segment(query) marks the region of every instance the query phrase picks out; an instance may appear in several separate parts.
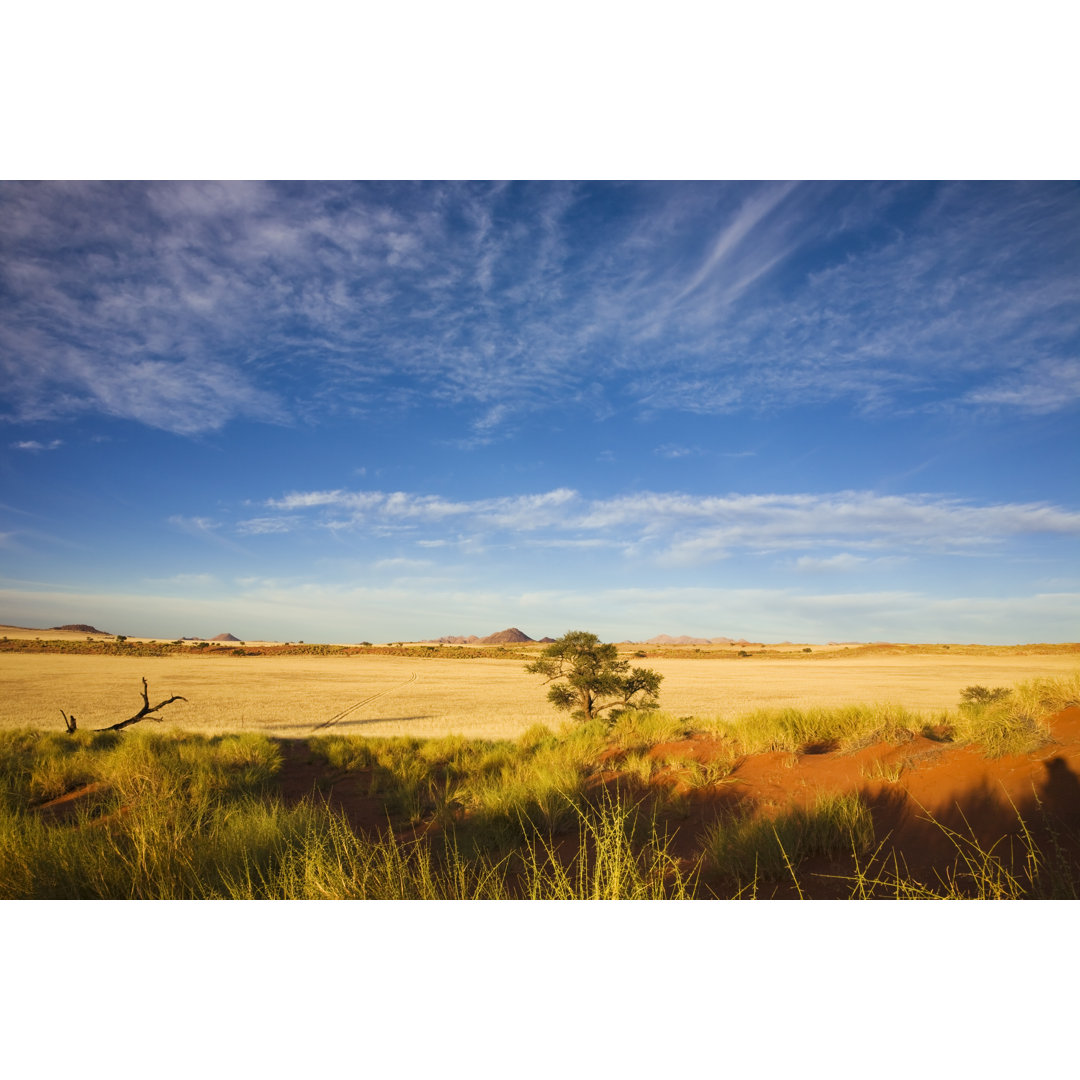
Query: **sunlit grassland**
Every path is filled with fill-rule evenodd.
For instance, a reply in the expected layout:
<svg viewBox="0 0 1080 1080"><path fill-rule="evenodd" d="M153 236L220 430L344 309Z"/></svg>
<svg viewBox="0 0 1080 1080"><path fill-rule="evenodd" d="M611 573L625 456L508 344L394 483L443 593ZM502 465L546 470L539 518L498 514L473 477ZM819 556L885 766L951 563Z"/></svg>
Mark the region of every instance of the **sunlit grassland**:
<svg viewBox="0 0 1080 1080"><path fill-rule="evenodd" d="M226 868L270 850L291 826L280 804L266 798L280 763L280 749L263 735L237 735L208 740L150 732L61 735L6 731L0 737L0 896L39 898L178 898L223 895ZM73 809L74 821L59 822L28 808L89 784L96 788Z"/></svg>
<svg viewBox="0 0 1080 1080"><path fill-rule="evenodd" d="M999 688L1001 696L983 704L961 701L960 707L926 711L911 710L890 702L800 709L790 707L757 709L726 721L694 722L697 728L715 733L740 755L782 750L796 755L814 747L850 752L872 744L905 742L916 734L961 744L974 744L988 757L1031 751L1049 740L1048 717L1065 708L1080 704L1080 673L1073 672L1060 677L1040 677Z"/></svg>
<svg viewBox="0 0 1080 1080"><path fill-rule="evenodd" d="M452 827L430 839L404 839L388 827L376 837L357 837L336 814L313 800L288 808L271 791L271 780L281 761L278 746L262 734L213 738L152 732L66 736L9 731L0 734L0 898L142 899L259 898L477 899L538 898L676 898L689 895L690 877L666 851L666 839L631 804L605 792L589 803L557 788L570 774L566 764L579 759L578 740L543 736L543 748L529 740L511 746L459 739L418 745L412 740L315 740L314 752L349 767L376 767L401 816L418 784L432 784L441 769L445 783L456 761L466 782L462 795L477 809L474 826L459 835ZM94 784L70 817L58 818L32 809L57 791L83 790ZM576 837L577 852L561 858L545 808L561 805L558 816Z"/></svg>
<svg viewBox="0 0 1080 1080"><path fill-rule="evenodd" d="M279 737L300 737L349 709L353 710L334 722L334 730L361 734L434 736L452 731L476 737L498 737L525 729L550 717L550 706L518 662L479 659L446 661L383 656L315 658L303 657L135 658L102 656L0 655L0 727L29 724L47 729L62 723L58 709L76 713L81 727L99 727L132 714L139 705L139 679L146 675L152 695L177 693L188 699L163 712L164 726L206 734L257 730Z"/></svg>
<svg viewBox="0 0 1080 1080"><path fill-rule="evenodd" d="M728 724L722 736L731 752L710 763L682 762L676 785L648 783L669 761L655 749L698 728L693 720L662 712L625 714L612 725L600 720L559 729L536 725L514 739L367 737L333 733L308 738L306 753L384 804L387 824L374 835L358 835L317 797L286 807L275 790L282 748L262 732L208 737L145 726L122 733L0 731L0 898L663 898L767 895L779 880L802 894L801 865L808 857L851 857L853 868L843 884L852 896L1076 896L1077 869L1053 849L1040 851L1021 819L1021 843L1008 851L943 828L957 850L953 868L936 883L914 880L886 856L868 809L855 793L822 796L811 804L760 817L746 810L714 819L697 838L696 856L675 858L670 849L669 821L679 819L681 789L724 784L736 755L772 748L799 753L822 741L853 749L869 740L902 740L921 730L925 718L892 706L759 711ZM1080 701L1080 674L1065 678L1029 680L985 703L953 709L936 718L935 738L978 745L987 756L1030 748L1046 738L1048 715ZM67 809L37 809L53 798L78 793Z"/></svg>
<svg viewBox="0 0 1080 1080"><path fill-rule="evenodd" d="M362 735L436 737L450 733L490 739L514 738L536 725L550 723L553 715L537 678L526 674L520 661L488 659L453 660L371 655L347 657L225 657L211 658L0 654L0 729L29 726L48 731L62 726L60 708L77 715L81 728L101 727L131 715L139 705L139 679L146 676L153 696L178 694L188 699L165 709L162 730L182 730L211 734L254 730L281 737L301 737L350 708L329 730ZM789 708L803 711L876 702L900 702L907 711L930 713L955 706L961 687L976 684L995 686L1033 678L1060 676L1076 669L1076 655L931 655L732 660L648 659L648 664L665 676L660 702L670 716L726 721L760 709Z"/></svg>

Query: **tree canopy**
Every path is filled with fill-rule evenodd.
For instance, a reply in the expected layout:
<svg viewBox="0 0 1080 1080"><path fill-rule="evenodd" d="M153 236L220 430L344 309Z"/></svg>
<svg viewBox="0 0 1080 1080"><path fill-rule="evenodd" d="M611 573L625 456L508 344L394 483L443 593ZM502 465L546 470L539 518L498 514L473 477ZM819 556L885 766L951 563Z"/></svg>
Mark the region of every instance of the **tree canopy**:
<svg viewBox="0 0 1080 1080"><path fill-rule="evenodd" d="M608 709L611 720L626 708L656 708L659 689L663 676L651 669L631 668L628 660L619 660L616 645L601 643L597 635L584 631L570 631L544 649L539 659L526 665L526 672L545 676L545 682L553 684L548 691L548 700L558 708L571 712L573 716L588 722Z"/></svg>

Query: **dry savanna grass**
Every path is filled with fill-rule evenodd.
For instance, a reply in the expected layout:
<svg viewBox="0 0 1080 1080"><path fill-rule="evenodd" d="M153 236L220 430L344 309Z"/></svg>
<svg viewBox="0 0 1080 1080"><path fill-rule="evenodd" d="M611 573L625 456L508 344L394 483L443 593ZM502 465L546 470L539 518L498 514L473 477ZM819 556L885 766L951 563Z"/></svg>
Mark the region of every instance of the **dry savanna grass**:
<svg viewBox="0 0 1080 1080"><path fill-rule="evenodd" d="M550 707L539 678L525 673L521 660L474 658L461 660L373 655L327 657L263 656L201 658L180 656L139 657L50 654L0 654L0 728L62 729L61 709L76 716L82 729L101 727L129 717L140 707L140 677L147 677L152 702L176 694L188 699L165 708L161 730L184 730L208 734L256 730L276 737L297 737L321 732L348 735L436 737L451 734L494 739L517 737L538 723L556 727L565 718ZM657 657L634 661L664 674L660 700L666 714L725 722L762 708L810 709L871 703L895 703L912 712L929 714L955 708L964 687L1011 685L1026 679L1067 676L1077 669L1077 655L1029 648L1018 650L996 649L973 653L953 653L930 647L924 652L774 659L753 656L742 661Z"/></svg>

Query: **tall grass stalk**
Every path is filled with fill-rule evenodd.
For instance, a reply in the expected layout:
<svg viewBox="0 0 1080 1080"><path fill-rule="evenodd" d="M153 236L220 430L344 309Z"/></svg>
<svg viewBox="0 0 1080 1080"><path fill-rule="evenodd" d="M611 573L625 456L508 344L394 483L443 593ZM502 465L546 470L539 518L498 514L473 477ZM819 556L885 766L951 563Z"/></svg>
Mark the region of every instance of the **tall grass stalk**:
<svg viewBox="0 0 1080 1080"><path fill-rule="evenodd" d="M524 885L529 899L692 899L696 893L700 862L687 870L669 851L669 837L659 831L655 816L644 822L638 805L605 788L594 806L572 805L578 821L576 853L568 860L560 858L553 841L536 833L525 862Z"/></svg>
<svg viewBox="0 0 1080 1080"><path fill-rule="evenodd" d="M705 851L716 871L725 878L732 879L742 888L760 879L775 880L791 875L801 860L816 855L835 857L854 852L865 853L873 846L874 828L870 811L857 795L853 793L844 795L828 794L819 796L811 807L794 809L781 814L773 820L744 816L719 821L705 836Z"/></svg>

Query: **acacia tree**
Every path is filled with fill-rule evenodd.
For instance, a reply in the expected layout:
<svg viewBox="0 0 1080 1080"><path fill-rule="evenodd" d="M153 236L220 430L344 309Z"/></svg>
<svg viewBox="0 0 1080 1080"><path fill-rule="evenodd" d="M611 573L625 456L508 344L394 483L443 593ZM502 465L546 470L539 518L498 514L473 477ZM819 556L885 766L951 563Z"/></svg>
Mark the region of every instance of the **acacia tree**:
<svg viewBox="0 0 1080 1080"><path fill-rule="evenodd" d="M559 709L570 711L577 718L588 722L606 710L613 710L608 718L613 721L620 711L629 707L657 708L656 699L663 676L650 669L630 668L629 660L619 660L615 644L602 644L596 635L585 631L570 631L544 649L540 659L525 665L527 673L543 675L546 683L553 683L548 692L548 700Z"/></svg>

